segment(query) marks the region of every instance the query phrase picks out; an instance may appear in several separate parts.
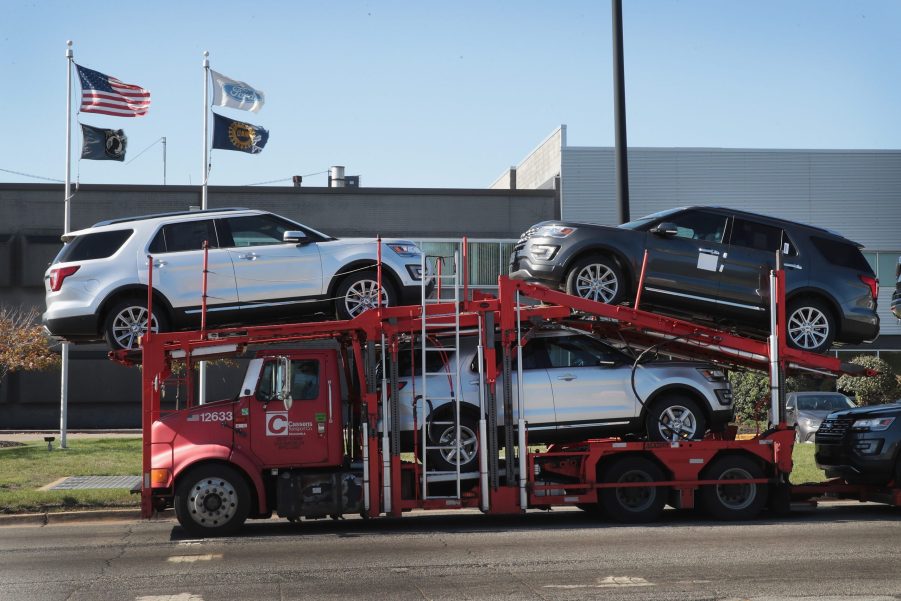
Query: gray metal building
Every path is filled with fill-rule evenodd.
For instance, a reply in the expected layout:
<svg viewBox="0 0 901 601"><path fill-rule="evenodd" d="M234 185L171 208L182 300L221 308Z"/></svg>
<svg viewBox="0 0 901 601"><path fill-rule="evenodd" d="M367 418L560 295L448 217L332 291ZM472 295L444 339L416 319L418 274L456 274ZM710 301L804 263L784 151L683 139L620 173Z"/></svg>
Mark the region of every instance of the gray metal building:
<svg viewBox="0 0 901 601"><path fill-rule="evenodd" d="M901 150L800 150L696 148L629 148L627 157L629 170L630 210L632 219L668 208L691 205L715 205L741 209L828 228L864 245L864 253L880 279L879 308L882 334L874 343L841 350L850 353L870 352L881 355L901 374L901 321L893 317L889 309L901 247ZM517 165L504 172L490 187L494 189L560 189L561 217L576 222L618 224L618 205L615 196L614 147L573 147L567 145L565 124L554 131Z"/></svg>
<svg viewBox="0 0 901 601"><path fill-rule="evenodd" d="M510 245L501 241L515 238L533 223L559 215L559 200L554 190L423 189L260 187L209 187L209 208L236 206L269 210L336 236L367 236L402 237L425 243L431 252L447 253L462 236L469 236L473 279L489 283L505 265ZM46 184L0 184L0 304L44 309L43 273L61 246L63 211L63 186ZM102 345L78 345L71 352L68 424L71 428L134 427L139 425L140 372L111 363ZM80 185L72 201L72 229L83 228L101 220L187 209L201 204L199 187L177 186L126 186ZM60 405L60 376L58 371L9 374L0 385L0 428L58 428ZM211 369L210 395L232 394L231 383Z"/></svg>

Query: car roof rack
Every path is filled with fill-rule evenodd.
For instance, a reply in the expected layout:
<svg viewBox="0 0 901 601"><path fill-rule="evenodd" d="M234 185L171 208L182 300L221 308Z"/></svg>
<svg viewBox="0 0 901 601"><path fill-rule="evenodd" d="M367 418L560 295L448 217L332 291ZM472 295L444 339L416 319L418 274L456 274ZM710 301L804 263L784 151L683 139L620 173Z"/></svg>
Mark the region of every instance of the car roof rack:
<svg viewBox="0 0 901 601"><path fill-rule="evenodd" d="M202 210L195 210L179 211L160 213L131 217L106 220L95 223L90 227L97 227L121 223L145 220L166 217L171 217L178 216L229 212L238 211L245 211L252 210L245 207L229 207L227 208L221 208Z"/></svg>

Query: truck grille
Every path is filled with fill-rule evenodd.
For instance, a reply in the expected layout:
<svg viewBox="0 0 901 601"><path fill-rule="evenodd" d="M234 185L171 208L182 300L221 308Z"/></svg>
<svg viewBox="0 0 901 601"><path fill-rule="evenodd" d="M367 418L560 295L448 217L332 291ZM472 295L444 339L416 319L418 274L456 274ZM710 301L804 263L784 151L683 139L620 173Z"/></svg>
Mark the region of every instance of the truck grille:
<svg viewBox="0 0 901 601"><path fill-rule="evenodd" d="M854 420L849 418L827 418L821 424L816 433L816 440L819 442L836 442L842 439L850 429Z"/></svg>

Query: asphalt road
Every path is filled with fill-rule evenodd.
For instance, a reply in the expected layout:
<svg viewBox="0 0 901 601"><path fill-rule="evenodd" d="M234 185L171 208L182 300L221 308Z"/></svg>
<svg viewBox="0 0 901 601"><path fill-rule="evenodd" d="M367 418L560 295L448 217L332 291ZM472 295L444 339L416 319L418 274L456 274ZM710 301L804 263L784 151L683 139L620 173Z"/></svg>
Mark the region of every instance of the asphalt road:
<svg viewBox="0 0 901 601"><path fill-rule="evenodd" d="M283 521L249 522L239 538L189 540L174 521L136 521L0 527L0 600L64 600L217 601L257 599L463 599L616 600L721 599L900 600L901 592L901 510L877 505L837 504L780 518L738 524L701 521L690 513L668 511L660 523L647 526L618 526L599 522L578 511L568 510L501 518L472 513L410 515L400 519L321 521L293 525Z"/></svg>

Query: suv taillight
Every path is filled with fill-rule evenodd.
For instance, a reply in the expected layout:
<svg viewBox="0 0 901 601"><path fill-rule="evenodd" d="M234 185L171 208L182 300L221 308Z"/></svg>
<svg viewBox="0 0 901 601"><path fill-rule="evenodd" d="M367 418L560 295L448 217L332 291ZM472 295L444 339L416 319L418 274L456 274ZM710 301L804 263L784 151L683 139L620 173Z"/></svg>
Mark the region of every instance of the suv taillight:
<svg viewBox="0 0 901 601"><path fill-rule="evenodd" d="M75 273L81 266L67 266L69 267L55 268L50 270L50 285L51 291L55 292L59 291L65 279Z"/></svg>
<svg viewBox="0 0 901 601"><path fill-rule="evenodd" d="M875 302L878 296L878 279L874 277L866 275L860 275L859 277L861 281L869 287L871 292L872 298Z"/></svg>

